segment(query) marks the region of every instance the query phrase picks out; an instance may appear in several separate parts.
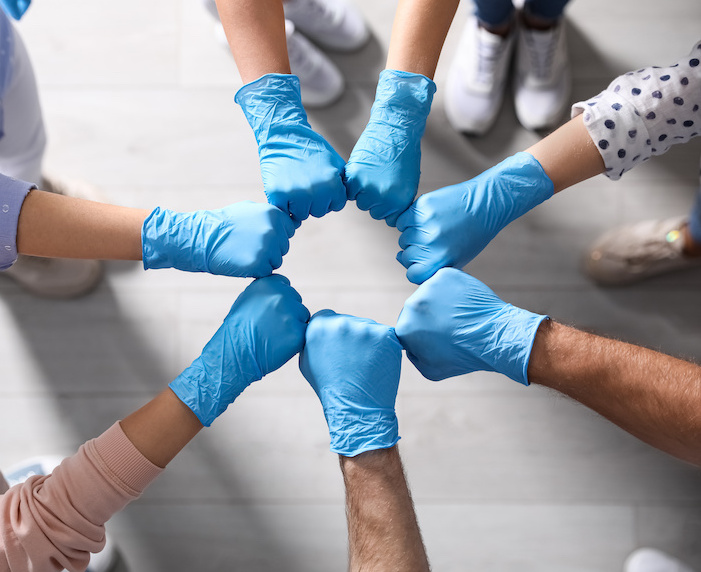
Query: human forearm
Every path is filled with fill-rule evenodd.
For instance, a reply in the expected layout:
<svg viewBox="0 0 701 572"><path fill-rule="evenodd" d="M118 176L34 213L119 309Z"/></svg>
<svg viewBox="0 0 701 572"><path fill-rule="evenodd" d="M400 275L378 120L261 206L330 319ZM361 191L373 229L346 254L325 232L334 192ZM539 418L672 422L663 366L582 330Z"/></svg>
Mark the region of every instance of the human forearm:
<svg viewBox="0 0 701 572"><path fill-rule="evenodd" d="M349 534L349 568L351 572L364 571L382 572L395 571L409 572L428 571L429 566L398 451L396 447L365 452L354 457L339 456L346 489L346 506Z"/></svg>
<svg viewBox="0 0 701 572"><path fill-rule="evenodd" d="M605 171L605 166L602 158L588 133L581 116L577 116L526 150L540 163L548 177L552 180L555 193Z"/></svg>
<svg viewBox="0 0 701 572"><path fill-rule="evenodd" d="M432 79L434 75L439 57L447 34L460 0L400 0L396 12L394 20L386 67L391 69L421 74Z"/></svg>
<svg viewBox="0 0 701 572"><path fill-rule="evenodd" d="M20 212L17 233L17 247L20 254L48 257L138 260L142 257L141 227L149 211L83 200L33 189L25 199Z"/></svg>
<svg viewBox="0 0 701 572"><path fill-rule="evenodd" d="M290 74L290 68L286 41L284 13L281 0L216 0L218 12L241 77L244 83L248 83L268 73L277 73Z"/></svg>
<svg viewBox="0 0 701 572"><path fill-rule="evenodd" d="M177 454L203 427L193 412L169 389L165 389L155 398L120 422L121 428L132 443L148 460L158 467L164 468Z"/></svg>
<svg viewBox="0 0 701 572"><path fill-rule="evenodd" d="M645 442L679 458L697 465L701 464L701 367L651 350L585 333L554 322L545 321L541 325L536 336L528 368L528 377L531 382L555 389L585 405Z"/></svg>

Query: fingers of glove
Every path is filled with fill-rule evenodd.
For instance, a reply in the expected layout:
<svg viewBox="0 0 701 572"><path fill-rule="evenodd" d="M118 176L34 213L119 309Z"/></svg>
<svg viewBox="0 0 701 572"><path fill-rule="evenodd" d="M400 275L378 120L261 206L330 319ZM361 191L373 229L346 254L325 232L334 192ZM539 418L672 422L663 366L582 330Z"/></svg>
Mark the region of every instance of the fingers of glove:
<svg viewBox="0 0 701 572"><path fill-rule="evenodd" d="M399 248L405 249L411 246L426 245L429 238L426 231L419 227L408 227L403 231L398 240Z"/></svg>
<svg viewBox="0 0 701 572"><path fill-rule="evenodd" d="M417 214L416 201L397 217L396 226L400 232L404 232L408 228L416 225L417 221Z"/></svg>
<svg viewBox="0 0 701 572"><path fill-rule="evenodd" d="M330 206L330 210L336 212L341 211L345 207L347 200L347 196L344 188L343 192L339 193L335 196L331 202Z"/></svg>
<svg viewBox="0 0 701 572"><path fill-rule="evenodd" d="M305 192L298 192L291 194L288 203L288 211L291 217L299 221L304 221L309 217L312 204L312 198L308 192L304 191Z"/></svg>
<svg viewBox="0 0 701 572"><path fill-rule="evenodd" d="M283 253L279 250L275 249L270 253L269 264L271 268L270 273L271 275L273 270L278 268L282 265L283 259Z"/></svg>
<svg viewBox="0 0 701 572"><path fill-rule="evenodd" d="M415 263L407 268L406 276L409 281L415 284L421 284L433 276L440 267L436 265L429 265L422 263Z"/></svg>
<svg viewBox="0 0 701 572"><path fill-rule="evenodd" d="M271 213L271 219L275 228L282 231L280 234L284 233L287 239L294 237L295 230L299 225L295 226L295 223L287 213L277 208L274 212ZM284 253L288 251L286 249Z"/></svg>
<svg viewBox="0 0 701 572"><path fill-rule="evenodd" d="M391 213L385 217L385 221L388 226L392 227L396 227L396 222L400 213L401 212L398 211Z"/></svg>
<svg viewBox="0 0 701 572"><path fill-rule="evenodd" d="M367 211L374 207L381 206L380 192L372 186L368 185L358 192L355 198L357 206L360 210Z"/></svg>

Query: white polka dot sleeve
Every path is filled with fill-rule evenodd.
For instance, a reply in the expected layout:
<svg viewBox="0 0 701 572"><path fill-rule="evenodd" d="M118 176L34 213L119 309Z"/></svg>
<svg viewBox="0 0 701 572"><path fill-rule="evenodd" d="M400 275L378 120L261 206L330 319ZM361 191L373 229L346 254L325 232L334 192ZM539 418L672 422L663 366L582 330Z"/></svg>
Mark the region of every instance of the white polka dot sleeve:
<svg viewBox="0 0 701 572"><path fill-rule="evenodd" d="M627 73L617 78L600 94L586 101L576 103L572 106L571 117L583 114L583 120L590 136L598 148L606 167L606 175L613 180L617 180L626 172L652 156L664 154L672 145L686 142L701 133L701 42L697 42L690 54L669 67L654 66Z"/></svg>

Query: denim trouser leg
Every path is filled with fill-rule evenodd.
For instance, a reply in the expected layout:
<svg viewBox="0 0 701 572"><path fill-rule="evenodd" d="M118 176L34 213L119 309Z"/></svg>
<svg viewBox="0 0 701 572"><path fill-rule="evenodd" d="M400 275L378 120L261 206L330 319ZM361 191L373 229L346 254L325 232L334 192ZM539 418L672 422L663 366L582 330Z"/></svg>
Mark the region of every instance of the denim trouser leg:
<svg viewBox="0 0 701 572"><path fill-rule="evenodd" d="M695 202L689 214L688 228L692 238L697 243L701 245L701 183L700 185Z"/></svg>

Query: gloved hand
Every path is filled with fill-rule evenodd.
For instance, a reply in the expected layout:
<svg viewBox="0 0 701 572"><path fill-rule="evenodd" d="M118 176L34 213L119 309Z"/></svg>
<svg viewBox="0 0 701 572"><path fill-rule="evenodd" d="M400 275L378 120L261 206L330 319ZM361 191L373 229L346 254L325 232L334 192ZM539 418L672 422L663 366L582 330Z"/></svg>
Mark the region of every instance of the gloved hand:
<svg viewBox="0 0 701 572"><path fill-rule="evenodd" d="M540 324L547 316L537 315L503 302L483 283L460 270L444 267L418 288L406 302L396 325L396 333L410 360L426 378L435 381L476 371L496 371L528 386L527 368L536 333Z"/></svg>
<svg viewBox="0 0 701 572"><path fill-rule="evenodd" d="M367 319L337 314L330 310L322 310L313 316L307 329L305 346L300 355L300 370L320 399L330 432L331 440L331 451L346 456L354 456L366 451L392 447L399 441L397 417L394 409L400 376L401 360L401 347L392 328Z"/></svg>
<svg viewBox="0 0 701 572"><path fill-rule="evenodd" d="M16 20L20 20L26 11L30 4L32 0L0 0L0 4L5 12Z"/></svg>
<svg viewBox="0 0 701 572"><path fill-rule="evenodd" d="M356 144L345 168L344 179L350 201L355 199L360 210L368 210L374 219L385 219L388 225L395 226L397 217L409 207L415 197L419 182L421 153L420 144L436 87L434 82L423 75L393 70L382 70L369 122Z"/></svg>
<svg viewBox="0 0 701 572"><path fill-rule="evenodd" d="M341 177L344 161L325 139L312 130L301 102L299 79L295 75L277 74L266 74L257 80L242 87L235 96L235 100L241 107L256 137L264 188L268 201L290 215L298 225L309 216L321 217L331 211L340 211L346 203L346 191Z"/></svg>
<svg viewBox="0 0 701 572"><path fill-rule="evenodd" d="M247 386L280 367L303 348L309 312L302 303L300 295L291 286L288 279L280 275L273 275L253 281L236 300L221 326L204 348L201 355L168 386L180 400L190 408L204 426L209 426Z"/></svg>
<svg viewBox="0 0 701 572"><path fill-rule="evenodd" d="M282 264L282 256L289 251L289 239L295 233L294 224L287 215L272 205L243 201L218 210L182 213L156 208L145 220L142 227L142 256L144 269L171 268L194 272L208 272L213 274L242 277L260 277L269 275Z"/></svg>
<svg viewBox="0 0 701 572"><path fill-rule="evenodd" d="M409 209L398 218L397 227L402 233L399 240L400 251L397 256L398 261L407 268L407 278L418 285L433 275L439 268L450 266L462 268L483 250L486 245L508 224L553 195L554 187L538 161L531 154L519 152L469 181L448 187L420 196Z"/></svg>

